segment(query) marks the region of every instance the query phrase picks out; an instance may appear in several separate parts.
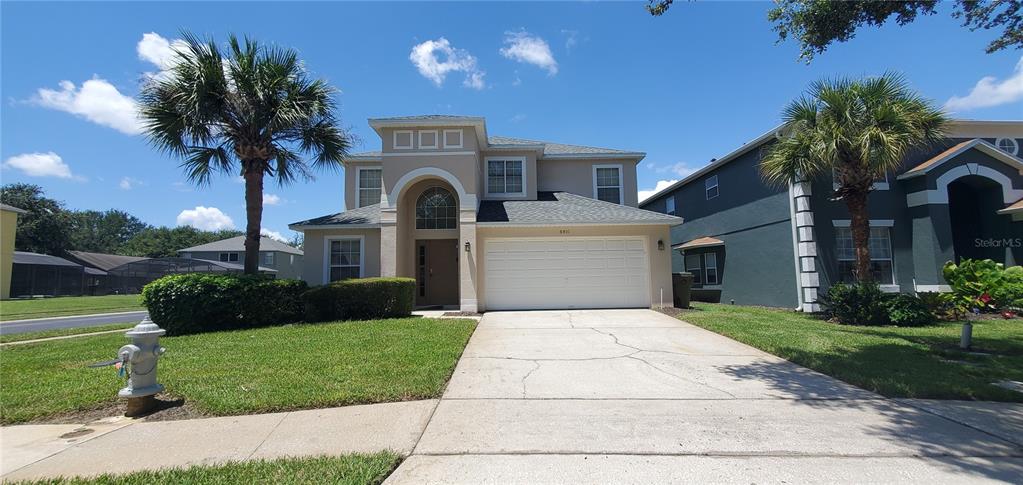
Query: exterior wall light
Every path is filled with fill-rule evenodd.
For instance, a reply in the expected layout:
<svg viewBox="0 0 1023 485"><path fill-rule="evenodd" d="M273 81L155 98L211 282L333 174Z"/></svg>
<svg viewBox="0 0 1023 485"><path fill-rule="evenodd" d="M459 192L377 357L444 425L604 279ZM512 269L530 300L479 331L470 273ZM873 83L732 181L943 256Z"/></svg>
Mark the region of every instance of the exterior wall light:
<svg viewBox="0 0 1023 485"><path fill-rule="evenodd" d="M665 249L665 245L663 241L664 240L658 240L657 245L658 250L664 251L663 250Z"/></svg>
<svg viewBox="0 0 1023 485"><path fill-rule="evenodd" d="M464 248L465 252L470 252L471 248L470 242L468 241L467 240L464 244Z"/></svg>

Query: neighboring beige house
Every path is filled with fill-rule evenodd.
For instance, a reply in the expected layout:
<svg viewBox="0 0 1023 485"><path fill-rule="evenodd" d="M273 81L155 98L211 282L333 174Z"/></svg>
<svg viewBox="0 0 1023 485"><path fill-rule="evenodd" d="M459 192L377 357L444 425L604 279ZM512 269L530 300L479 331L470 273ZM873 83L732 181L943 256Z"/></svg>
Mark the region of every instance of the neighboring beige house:
<svg viewBox="0 0 1023 485"><path fill-rule="evenodd" d="M680 218L638 209L636 167L645 153L489 136L483 117L425 116L370 119L369 124L381 138L382 151L352 155L345 163L345 211L290 224L291 229L304 232L308 252L302 276L312 285L353 277L392 276L416 278L417 306L452 306L468 312L491 310L621 307L649 307L672 303L670 227L682 223Z"/></svg>
<svg viewBox="0 0 1023 485"><path fill-rule="evenodd" d="M260 253L259 264L261 272L276 271L276 278L283 279L301 279L303 266L303 251L285 243L263 236L260 242ZM240 268L244 265L244 244L245 236L238 236L188 248L177 250L180 257L225 263L230 267L236 266Z"/></svg>
<svg viewBox="0 0 1023 485"><path fill-rule="evenodd" d="M13 264L13 256L15 245L15 238L18 219L19 214L25 214L25 210L5 204L0 204L0 299L8 299L10 296L10 288Z"/></svg>

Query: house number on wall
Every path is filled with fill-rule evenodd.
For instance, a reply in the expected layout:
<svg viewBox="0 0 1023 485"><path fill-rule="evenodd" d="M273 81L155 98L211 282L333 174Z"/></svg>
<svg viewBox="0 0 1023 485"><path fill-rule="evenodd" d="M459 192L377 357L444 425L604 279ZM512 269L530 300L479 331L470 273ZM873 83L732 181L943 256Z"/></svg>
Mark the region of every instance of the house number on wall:
<svg viewBox="0 0 1023 485"><path fill-rule="evenodd" d="M560 234L569 234L570 232L570 230L566 229L562 229L558 232L560 232Z"/></svg>

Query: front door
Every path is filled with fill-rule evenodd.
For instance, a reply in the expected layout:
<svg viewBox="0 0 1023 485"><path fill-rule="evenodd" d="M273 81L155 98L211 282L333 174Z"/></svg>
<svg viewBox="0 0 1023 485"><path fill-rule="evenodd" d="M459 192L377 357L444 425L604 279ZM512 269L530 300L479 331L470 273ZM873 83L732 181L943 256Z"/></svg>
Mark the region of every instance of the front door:
<svg viewBox="0 0 1023 485"><path fill-rule="evenodd" d="M458 305L458 239L438 239L436 240L418 240L416 246L416 253L417 305L422 306L447 305Z"/></svg>

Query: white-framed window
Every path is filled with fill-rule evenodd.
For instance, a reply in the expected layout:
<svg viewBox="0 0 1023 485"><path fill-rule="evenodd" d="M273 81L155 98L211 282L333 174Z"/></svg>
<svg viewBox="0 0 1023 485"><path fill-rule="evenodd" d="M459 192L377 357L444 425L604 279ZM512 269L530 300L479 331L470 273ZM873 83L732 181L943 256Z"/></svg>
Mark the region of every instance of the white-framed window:
<svg viewBox="0 0 1023 485"><path fill-rule="evenodd" d="M705 280L707 285L715 285L719 283L717 266L716 253L711 252L704 254L704 262Z"/></svg>
<svg viewBox="0 0 1023 485"><path fill-rule="evenodd" d="M357 167L357 208L380 203L382 190L382 167Z"/></svg>
<svg viewBox="0 0 1023 485"><path fill-rule="evenodd" d="M261 264L267 266L273 266L275 263L275 252L261 252Z"/></svg>
<svg viewBox="0 0 1023 485"><path fill-rule="evenodd" d="M713 175L705 179L705 188L706 200L709 200L715 198L719 195L718 175Z"/></svg>
<svg viewBox="0 0 1023 485"><path fill-rule="evenodd" d="M392 145L394 150L405 150L413 148L413 130L395 130L393 133L393 141Z"/></svg>
<svg viewBox="0 0 1023 485"><path fill-rule="evenodd" d="M675 196L671 195L672 196L667 197L665 202L666 206L665 213L669 215L676 215Z"/></svg>
<svg viewBox="0 0 1023 485"><path fill-rule="evenodd" d="M887 172L885 172L883 176L875 180L872 186L872 190L889 190L890 186ZM835 191L840 187L836 171L832 168L833 188Z"/></svg>
<svg viewBox="0 0 1023 485"><path fill-rule="evenodd" d="M454 196L447 190L441 187L430 187L423 192L416 201L415 223L416 229L456 229L458 225L458 207Z"/></svg>
<svg viewBox="0 0 1023 485"><path fill-rule="evenodd" d="M235 252L229 253L219 253L219 261L224 262L239 262L239 253Z"/></svg>
<svg viewBox="0 0 1023 485"><path fill-rule="evenodd" d="M703 285L703 268L700 254L686 254L684 258L684 267L685 271L693 274L693 285Z"/></svg>
<svg viewBox="0 0 1023 485"><path fill-rule="evenodd" d="M1013 138L998 138L995 142L996 147L1005 152L1011 155L1016 156L1019 152L1019 148L1017 140Z"/></svg>
<svg viewBox="0 0 1023 485"><path fill-rule="evenodd" d="M362 278L364 273L364 240L362 236L350 237L326 237L324 246L325 252L325 263L324 283L353 278Z"/></svg>
<svg viewBox="0 0 1023 485"><path fill-rule="evenodd" d="M419 144L419 149L434 149L438 148L439 142L438 137L439 135L437 130L422 130L418 132Z"/></svg>
<svg viewBox="0 0 1023 485"><path fill-rule="evenodd" d="M460 129L455 129L453 130L443 130L443 138L444 148L463 148L463 131Z"/></svg>
<svg viewBox="0 0 1023 485"><path fill-rule="evenodd" d="M487 158L487 189L486 191L488 195L503 195L507 196L524 195L525 191L524 183L525 179L524 174L525 162L525 158Z"/></svg>
<svg viewBox="0 0 1023 485"><path fill-rule="evenodd" d="M623 204L624 190L622 165L593 165L593 180L594 198L607 202L619 204Z"/></svg>
<svg viewBox="0 0 1023 485"><path fill-rule="evenodd" d="M871 259L870 268L873 280L882 285L895 285L893 266L893 258L890 231L890 226L871 226L869 235L868 246ZM855 282L856 258L851 228L847 225L835 226L836 252L836 258L838 262L839 279L843 282Z"/></svg>

